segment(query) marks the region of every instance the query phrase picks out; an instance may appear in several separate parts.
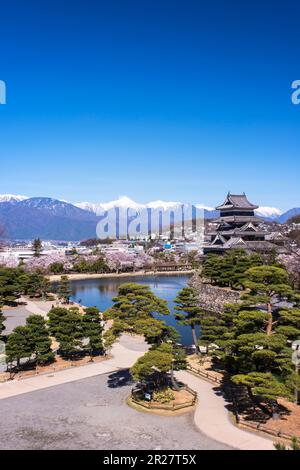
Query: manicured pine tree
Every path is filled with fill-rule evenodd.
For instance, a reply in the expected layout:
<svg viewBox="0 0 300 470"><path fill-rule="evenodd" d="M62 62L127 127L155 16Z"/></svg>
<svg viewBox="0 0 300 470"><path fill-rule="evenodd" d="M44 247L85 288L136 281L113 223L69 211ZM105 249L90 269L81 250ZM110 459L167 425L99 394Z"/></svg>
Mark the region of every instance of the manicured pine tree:
<svg viewBox="0 0 300 470"><path fill-rule="evenodd" d="M270 373L251 372L245 375L241 374L232 377L232 381L238 385L242 385L247 388L249 396L252 397L252 400L261 406L261 401L266 401L270 406L271 411L271 415L274 416L277 410L277 401L278 397L284 397L289 396L286 387L281 383ZM256 401L255 399L259 399Z"/></svg>
<svg viewBox="0 0 300 470"><path fill-rule="evenodd" d="M197 335L196 330L196 326L200 324L204 313L203 309L199 305L199 299L197 293L195 289L191 287L184 287L178 294L174 302L176 303L175 310L182 313L176 313L175 317L179 324L189 326L191 327L193 340L194 344L196 348L196 352L199 353L199 348Z"/></svg>
<svg viewBox="0 0 300 470"><path fill-rule="evenodd" d="M78 308L68 308L57 307L50 310L48 314L48 323L50 334L56 338L60 346L60 352L62 356L73 357L83 350L83 345L82 318Z"/></svg>
<svg viewBox="0 0 300 470"><path fill-rule="evenodd" d="M82 318L81 326L82 330L82 335L88 342L85 346L85 348L89 353L91 360L94 355L102 353L103 349L102 333L103 329L101 315L99 309L95 307L90 307L85 309Z"/></svg>
<svg viewBox="0 0 300 470"><path fill-rule="evenodd" d="M295 294L288 282L288 274L284 269L272 266L251 267L246 273L246 279L243 283L244 287L251 291L243 296L244 304L253 307L263 303L266 305L268 316L266 323L266 331L267 335L271 335L273 330L274 321L273 314L273 305L284 299L292 299Z"/></svg>
<svg viewBox="0 0 300 470"><path fill-rule="evenodd" d="M215 344L221 348L214 352L220 357L224 355L223 351L226 351L228 348L231 349L231 342L234 337L234 318L236 314L236 305L228 305L221 314L214 314L210 312L203 316L200 323L201 329L201 335L199 341L199 345L207 347L207 354L209 351L209 347L211 344Z"/></svg>
<svg viewBox="0 0 300 470"><path fill-rule="evenodd" d="M67 303L68 304L72 293L68 276L64 276L66 275L62 276L61 277L57 292L58 297L63 303Z"/></svg>
<svg viewBox="0 0 300 470"><path fill-rule="evenodd" d="M173 370L178 370L186 368L186 362L184 352L179 353L177 347L175 350L172 344L164 343L156 347L153 347L138 360L130 370L131 373L134 380L141 381L150 381L153 383L156 390L164 389L168 384L168 374Z"/></svg>
<svg viewBox="0 0 300 470"><path fill-rule="evenodd" d="M286 271L276 266L261 266L251 268L245 272L245 279L242 284L249 290L242 296L242 302L234 305L228 305L220 315L204 317L201 322L202 339L215 343L220 349L215 350L214 354L220 358L229 373L233 374L232 381L237 384L245 386L251 399L255 399L257 403L266 400L272 403L280 396L290 396L294 388L299 387L300 383L293 370L291 359L291 350L288 342L298 338L300 330L300 311L296 308L285 309L278 312L277 303L283 299L289 300L296 305L298 301L297 296L288 284ZM265 303L265 310L261 308Z"/></svg>
<svg viewBox="0 0 300 470"><path fill-rule="evenodd" d="M28 281L28 276L22 270L15 268L0 267L0 304L7 305L14 304L24 291L24 285L25 281Z"/></svg>
<svg viewBox="0 0 300 470"><path fill-rule="evenodd" d="M30 315L26 320L26 325L28 329L28 338L31 345L31 349L34 355L36 364L39 365L48 363L54 360L55 356L51 348L51 340L46 324L46 320L40 315Z"/></svg>
<svg viewBox="0 0 300 470"><path fill-rule="evenodd" d="M21 359L30 359L33 353L31 340L30 342L28 327L24 326L17 326L13 331L8 337L5 353L6 353L6 361L9 366L10 371L15 362L18 370L20 366Z"/></svg>
<svg viewBox="0 0 300 470"><path fill-rule="evenodd" d="M262 259L260 255L256 253L249 255L242 249L234 249L221 256L220 255L212 254L207 255L203 263L202 275L213 283L222 286L228 286L234 288L240 288L242 287L246 272L249 268L262 265Z"/></svg>
<svg viewBox="0 0 300 470"><path fill-rule="evenodd" d="M152 292L148 286L132 283L127 283L119 286L118 296L112 299L115 304L104 313L104 320L113 319L113 331L116 337L123 332L129 332L137 334L143 334L149 343L159 343L169 337L174 335L174 331L168 327L161 321L153 317L155 313L163 315L169 314L169 310L166 301L158 297Z"/></svg>
<svg viewBox="0 0 300 470"><path fill-rule="evenodd" d="M50 283L48 279L42 274L40 272L37 272L27 275L27 279L24 283L24 293L29 296L32 297L41 297L45 298L49 292L50 290Z"/></svg>
<svg viewBox="0 0 300 470"><path fill-rule="evenodd" d="M276 328L276 332L280 333L286 336L288 339L293 340L300 337L300 308L286 308L279 311L278 322Z"/></svg>

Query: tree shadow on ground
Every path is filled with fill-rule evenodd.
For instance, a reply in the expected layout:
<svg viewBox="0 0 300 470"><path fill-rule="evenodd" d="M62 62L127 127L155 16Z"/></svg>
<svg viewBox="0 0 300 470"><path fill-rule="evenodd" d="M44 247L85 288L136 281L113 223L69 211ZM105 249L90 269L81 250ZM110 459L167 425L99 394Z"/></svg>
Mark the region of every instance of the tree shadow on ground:
<svg viewBox="0 0 300 470"><path fill-rule="evenodd" d="M221 383L213 388L214 391L217 396L222 396L226 403L225 408L237 418L241 416L247 421L255 422L261 424L265 424L270 418L272 413L269 406L265 403L259 402L259 400L253 401L250 398L245 387L238 386L231 381L229 373L225 372L222 362L217 359L219 358L214 358L212 362L211 367L207 370L214 371L218 371L223 373L223 377ZM277 404L277 412L280 416L280 419L285 419L291 412L287 408L280 404Z"/></svg>
<svg viewBox="0 0 300 470"><path fill-rule="evenodd" d="M134 382L130 374L128 369L124 370L120 370L109 375L108 378L108 386L111 388L118 388L126 386L129 386L134 384Z"/></svg>
<svg viewBox="0 0 300 470"><path fill-rule="evenodd" d="M260 403L260 406L249 398L247 391L244 387L237 386L231 382L230 377L225 374L221 383L219 386L214 387L214 392L218 395L222 395L226 403L225 407L230 412L237 417L238 416L242 416L246 421L250 421L262 424L266 423L270 418L271 414L266 404ZM278 405L277 410L281 419L283 419L290 414L290 411L282 405Z"/></svg>

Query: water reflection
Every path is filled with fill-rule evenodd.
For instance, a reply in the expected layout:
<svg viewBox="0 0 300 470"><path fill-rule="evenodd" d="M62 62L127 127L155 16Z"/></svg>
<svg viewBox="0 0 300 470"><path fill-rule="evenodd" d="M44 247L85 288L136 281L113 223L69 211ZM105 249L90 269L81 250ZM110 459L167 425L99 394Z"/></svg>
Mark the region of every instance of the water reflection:
<svg viewBox="0 0 300 470"><path fill-rule="evenodd" d="M112 298L117 295L119 285L126 282L133 282L148 285L155 294L167 301L172 314L168 316L162 316L156 315L157 318L163 320L169 325L175 327L180 334L182 343L187 345L192 343L191 331L189 327L177 324L174 315L174 300L179 290L186 286L189 278L188 276L177 275L179 276L147 276L131 277L96 279L80 280L72 281L71 285L72 291L72 300L77 302L81 300L82 304L88 306L96 306L103 312L112 305Z"/></svg>

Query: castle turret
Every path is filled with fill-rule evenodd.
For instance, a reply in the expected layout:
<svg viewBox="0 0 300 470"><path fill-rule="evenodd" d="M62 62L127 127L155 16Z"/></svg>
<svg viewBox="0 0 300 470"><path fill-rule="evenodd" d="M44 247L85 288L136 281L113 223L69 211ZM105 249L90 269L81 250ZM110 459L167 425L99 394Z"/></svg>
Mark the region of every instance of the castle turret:
<svg viewBox="0 0 300 470"><path fill-rule="evenodd" d="M258 226L262 220L255 216L255 211L259 206L250 203L245 193L238 195L228 193L224 203L215 208L220 211L220 215L216 222L218 224L216 230L209 234L209 243L204 248L204 253L213 252L217 252L221 253L229 249L236 248L243 248L250 251L269 250L273 248L272 244L265 241L265 232L260 230Z"/></svg>

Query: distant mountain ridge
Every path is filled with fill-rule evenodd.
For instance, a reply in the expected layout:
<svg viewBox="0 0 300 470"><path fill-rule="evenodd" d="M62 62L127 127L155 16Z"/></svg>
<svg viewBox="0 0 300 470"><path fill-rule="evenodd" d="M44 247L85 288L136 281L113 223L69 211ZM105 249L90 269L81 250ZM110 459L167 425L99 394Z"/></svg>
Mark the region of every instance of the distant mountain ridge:
<svg viewBox="0 0 300 470"><path fill-rule="evenodd" d="M2 194L4 195L0 195L0 203L8 202L10 203L14 203L22 201L26 199L28 199L28 197L20 195L6 194Z"/></svg>
<svg viewBox="0 0 300 470"><path fill-rule="evenodd" d="M276 220L277 222L282 224L287 222L287 221L293 217L300 215L300 208L294 208L289 210L284 213Z"/></svg>
<svg viewBox="0 0 300 470"><path fill-rule="evenodd" d="M125 196L117 200L104 203L83 203L73 204L56 199L45 197L28 197L9 194L0 196L0 225L5 229L6 237L12 239L27 240L39 237L43 239L56 240L75 241L95 237L100 214L115 207L130 208L134 210L145 208L150 208L164 210L174 210L180 206L182 202L155 201L145 204L140 204ZM284 223L290 218L300 214L300 208L294 208L282 214L279 209L267 207L260 207L255 214L265 220ZM211 219L218 217L219 212L210 207L200 204L195 205L200 209L204 209L204 218Z"/></svg>
<svg viewBox="0 0 300 470"><path fill-rule="evenodd" d="M48 240L58 240L75 241L95 237L96 229L98 218L93 214L68 203L50 198L30 198L17 202L6 202L0 203L0 225L4 228L6 237L10 239L27 240L38 237Z"/></svg>

